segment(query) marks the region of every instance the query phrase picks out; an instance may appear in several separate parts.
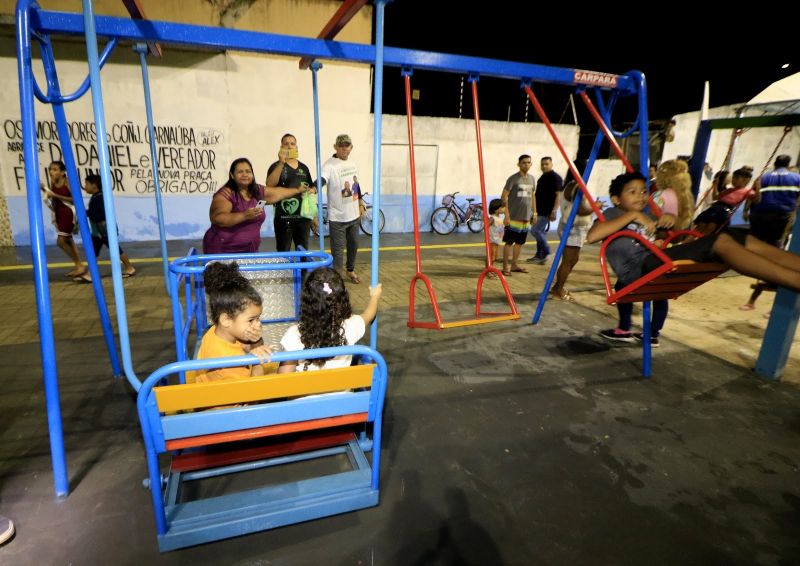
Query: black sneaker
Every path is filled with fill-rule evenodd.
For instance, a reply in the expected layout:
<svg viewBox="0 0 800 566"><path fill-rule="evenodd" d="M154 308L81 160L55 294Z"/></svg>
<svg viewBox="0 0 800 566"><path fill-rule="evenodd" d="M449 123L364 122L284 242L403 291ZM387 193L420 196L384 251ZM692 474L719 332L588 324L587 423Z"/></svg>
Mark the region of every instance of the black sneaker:
<svg viewBox="0 0 800 566"><path fill-rule="evenodd" d="M605 338L610 340L631 343L635 340L634 336L631 332L627 331L623 331L616 329L607 329L599 332L599 334Z"/></svg>
<svg viewBox="0 0 800 566"><path fill-rule="evenodd" d="M656 348L660 346L659 337L654 337L650 336L650 342L651 348ZM634 333L633 336L635 340L639 342L643 342L643 333Z"/></svg>

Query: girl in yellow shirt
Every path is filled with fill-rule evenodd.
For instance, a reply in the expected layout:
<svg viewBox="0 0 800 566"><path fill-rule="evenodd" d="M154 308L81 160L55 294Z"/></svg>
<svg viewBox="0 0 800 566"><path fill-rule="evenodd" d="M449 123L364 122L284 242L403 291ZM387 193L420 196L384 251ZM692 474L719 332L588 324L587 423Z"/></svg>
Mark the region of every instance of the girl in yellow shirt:
<svg viewBox="0 0 800 566"><path fill-rule="evenodd" d="M273 348L263 344L260 316L262 312L262 299L258 293L240 273L236 262L227 263L215 262L207 265L204 274L204 279L210 312L214 324L204 335L196 359L204 359L244 355L248 353L258 356L262 363L267 363ZM187 383L240 379L264 374L263 364L254 365L216 369L199 370L187 373Z"/></svg>

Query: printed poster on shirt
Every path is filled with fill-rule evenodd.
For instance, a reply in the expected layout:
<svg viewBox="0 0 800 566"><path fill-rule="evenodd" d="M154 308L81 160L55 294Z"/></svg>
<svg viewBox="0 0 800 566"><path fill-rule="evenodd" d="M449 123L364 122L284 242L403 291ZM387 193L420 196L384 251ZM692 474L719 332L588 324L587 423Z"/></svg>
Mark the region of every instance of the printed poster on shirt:
<svg viewBox="0 0 800 566"><path fill-rule="evenodd" d="M227 128L198 125L157 124L155 130L160 186L163 195L211 195L225 182L228 172L227 155L220 155L227 138ZM151 163L150 138L146 123L127 121L107 124L108 157L114 192L127 196L151 196L155 189ZM21 119L4 118L2 132L4 149L0 152L0 171L3 177L0 183L5 196L25 195L25 177ZM79 177L82 181L88 174L99 174L99 160L96 125L93 121L71 121L68 126ZM48 184L47 167L51 161L63 161L63 155L55 121L37 122L37 144L42 183Z"/></svg>

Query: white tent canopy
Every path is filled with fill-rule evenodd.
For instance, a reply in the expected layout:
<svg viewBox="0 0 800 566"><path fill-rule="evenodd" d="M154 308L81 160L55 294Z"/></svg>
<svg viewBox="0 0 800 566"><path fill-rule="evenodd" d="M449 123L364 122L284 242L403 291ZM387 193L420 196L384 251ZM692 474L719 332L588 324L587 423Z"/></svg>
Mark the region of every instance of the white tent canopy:
<svg viewBox="0 0 800 566"><path fill-rule="evenodd" d="M748 105L795 101L800 100L800 72L799 72L773 83L748 102Z"/></svg>

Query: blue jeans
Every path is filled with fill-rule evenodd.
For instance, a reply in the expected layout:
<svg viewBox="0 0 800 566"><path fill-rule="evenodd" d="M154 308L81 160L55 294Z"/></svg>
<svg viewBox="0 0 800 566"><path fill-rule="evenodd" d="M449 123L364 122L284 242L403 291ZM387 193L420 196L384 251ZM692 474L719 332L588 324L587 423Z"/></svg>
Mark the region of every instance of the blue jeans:
<svg viewBox="0 0 800 566"><path fill-rule="evenodd" d="M551 251L546 239L546 234L549 227L549 217L540 215L530 229L530 232L536 240L537 244L536 258L545 258L549 255Z"/></svg>
<svg viewBox="0 0 800 566"><path fill-rule="evenodd" d="M333 267L338 270L341 270L344 260L343 254L346 248L346 268L347 272L353 272L355 267L356 257L358 249L358 243L357 239L360 219L356 219L348 222L340 222L330 221L330 234L331 248L333 259Z"/></svg>

